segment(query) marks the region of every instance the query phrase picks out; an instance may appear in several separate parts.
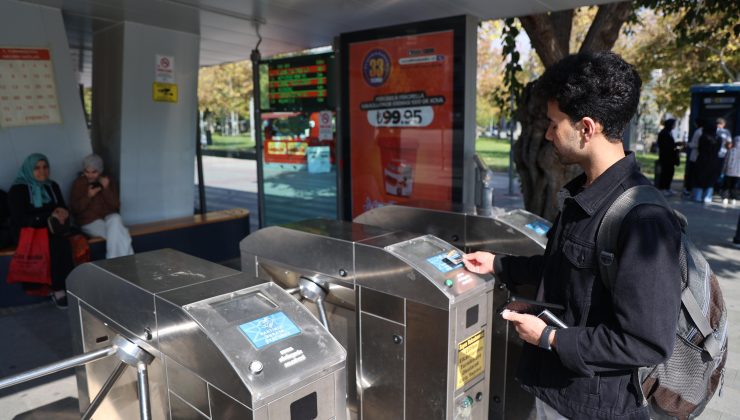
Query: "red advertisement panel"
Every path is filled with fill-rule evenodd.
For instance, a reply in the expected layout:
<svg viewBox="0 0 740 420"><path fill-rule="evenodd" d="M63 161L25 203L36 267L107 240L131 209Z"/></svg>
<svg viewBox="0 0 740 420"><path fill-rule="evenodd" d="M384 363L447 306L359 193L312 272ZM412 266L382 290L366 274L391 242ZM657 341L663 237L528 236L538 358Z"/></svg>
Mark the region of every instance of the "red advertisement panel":
<svg viewBox="0 0 740 420"><path fill-rule="evenodd" d="M349 115L351 160L352 217L382 205L397 204L447 210L452 207L453 143L453 30L353 43L349 45Z"/></svg>

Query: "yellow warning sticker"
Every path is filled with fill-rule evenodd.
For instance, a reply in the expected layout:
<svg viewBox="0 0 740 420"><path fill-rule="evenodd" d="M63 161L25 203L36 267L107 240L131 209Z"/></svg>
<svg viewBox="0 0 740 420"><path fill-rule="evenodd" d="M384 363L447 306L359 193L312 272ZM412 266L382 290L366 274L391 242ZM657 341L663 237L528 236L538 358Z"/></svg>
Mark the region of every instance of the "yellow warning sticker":
<svg viewBox="0 0 740 420"><path fill-rule="evenodd" d="M176 84L155 82L153 84L153 100L160 102L172 102L174 103L178 101L178 89Z"/></svg>
<svg viewBox="0 0 740 420"><path fill-rule="evenodd" d="M458 344L457 376L456 385L456 389L460 389L467 383L485 371L485 342L484 331L480 331Z"/></svg>

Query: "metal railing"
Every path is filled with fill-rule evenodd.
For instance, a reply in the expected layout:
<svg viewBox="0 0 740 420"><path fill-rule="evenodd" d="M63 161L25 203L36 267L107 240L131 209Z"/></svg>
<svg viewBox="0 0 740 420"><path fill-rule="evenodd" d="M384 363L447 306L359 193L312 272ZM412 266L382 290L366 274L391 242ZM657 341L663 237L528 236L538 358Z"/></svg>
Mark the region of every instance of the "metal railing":
<svg viewBox="0 0 740 420"><path fill-rule="evenodd" d="M493 213L493 173L486 163L481 159L479 155L475 154L473 158L476 166L476 211L478 215L485 216L491 216Z"/></svg>

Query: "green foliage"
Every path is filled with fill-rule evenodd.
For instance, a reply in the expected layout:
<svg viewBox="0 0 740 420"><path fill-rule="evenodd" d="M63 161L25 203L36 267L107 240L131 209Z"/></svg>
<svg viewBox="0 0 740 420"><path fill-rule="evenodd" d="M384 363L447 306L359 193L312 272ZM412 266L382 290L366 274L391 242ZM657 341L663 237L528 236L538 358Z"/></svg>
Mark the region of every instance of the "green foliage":
<svg viewBox="0 0 740 420"><path fill-rule="evenodd" d="M636 152L635 155L642 172L647 177L652 180L654 178L655 170L655 164L658 159L658 153L646 153ZM675 181L683 180L685 172L685 154L682 158L682 161L680 165L675 167L675 171L673 179Z"/></svg>
<svg viewBox="0 0 740 420"><path fill-rule="evenodd" d="M519 26L514 18L506 18L502 30L502 35L503 45L502 54L506 59L506 63L503 82L503 86L496 89L495 96L497 106L501 109L503 114L509 119L513 116L515 103L516 105L525 85L519 80L518 75L522 70L520 62L520 54L517 48L516 39L520 32Z"/></svg>
<svg viewBox="0 0 740 420"><path fill-rule="evenodd" d="M703 83L740 81L740 17L737 0L639 0L634 3L634 11L614 49L637 67L646 83L652 82L655 101L659 109L681 116L688 106L688 90L693 85ZM506 19L502 34L505 46L502 53L508 58L503 88L497 90L497 102L509 114L510 90L517 101L519 90L517 74L521 69L518 63L519 55L516 51L515 40L518 29L515 19ZM577 51L589 28L597 9L593 6L576 10L571 38L570 52Z"/></svg>
<svg viewBox="0 0 740 420"><path fill-rule="evenodd" d="M232 112L237 112L242 118L249 119L249 104L252 94L252 75L251 62L247 61L236 62L201 68L199 72L198 93L199 109L202 111L209 110L217 116L222 117L226 116Z"/></svg>
<svg viewBox="0 0 740 420"><path fill-rule="evenodd" d="M660 110L669 112L675 115L681 115L687 110L689 103L689 90L692 85L704 83L733 82L740 71L740 37L731 34L728 28L718 31L696 43L686 43L676 29L685 18L681 13L667 14L652 10L643 9L637 13L638 19L630 25L630 31L622 36L614 49L636 66L644 82L645 90ZM710 26L722 21L724 17L716 16L704 20L714 22ZM726 42L728 35L730 40Z"/></svg>
<svg viewBox="0 0 740 420"><path fill-rule="evenodd" d="M488 127L492 125L497 125L501 118L501 111L495 101L495 92L503 86L503 73L504 67L499 40L501 21L485 21L480 23L477 36L477 75L476 122L479 127Z"/></svg>
<svg viewBox="0 0 740 420"><path fill-rule="evenodd" d="M477 153L489 167L491 170L499 172L508 170L509 162L509 153L510 147L509 140L484 137L481 137L477 139L475 147Z"/></svg>
<svg viewBox="0 0 740 420"><path fill-rule="evenodd" d="M207 146L207 150L221 150L232 151L253 149L255 145L254 141L250 135L226 136L215 134L212 137L213 144Z"/></svg>
<svg viewBox="0 0 740 420"><path fill-rule="evenodd" d="M679 17L673 28L676 34L676 41L679 46L701 43L719 37L718 41L722 44L728 44L732 39L740 36L740 15L738 11L740 6L737 1L729 0L639 0L635 5L654 10L666 15L674 15Z"/></svg>

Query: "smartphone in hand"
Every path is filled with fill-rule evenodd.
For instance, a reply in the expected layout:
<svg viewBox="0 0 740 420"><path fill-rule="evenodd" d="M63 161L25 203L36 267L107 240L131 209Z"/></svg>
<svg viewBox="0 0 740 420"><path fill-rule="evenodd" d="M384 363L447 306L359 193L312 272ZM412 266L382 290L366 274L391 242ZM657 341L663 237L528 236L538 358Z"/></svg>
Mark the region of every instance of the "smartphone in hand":
<svg viewBox="0 0 740 420"><path fill-rule="evenodd" d="M564 329L568 328L566 324L551 312L547 308L540 313L537 317L543 320L547 324L559 328Z"/></svg>
<svg viewBox="0 0 740 420"><path fill-rule="evenodd" d="M511 296L506 303L499 308L498 312L500 313L504 310L509 310L520 313L538 316L543 310L549 310L554 314L559 314L566 310L564 306L557 304L536 301L534 300L522 298L515 296Z"/></svg>

